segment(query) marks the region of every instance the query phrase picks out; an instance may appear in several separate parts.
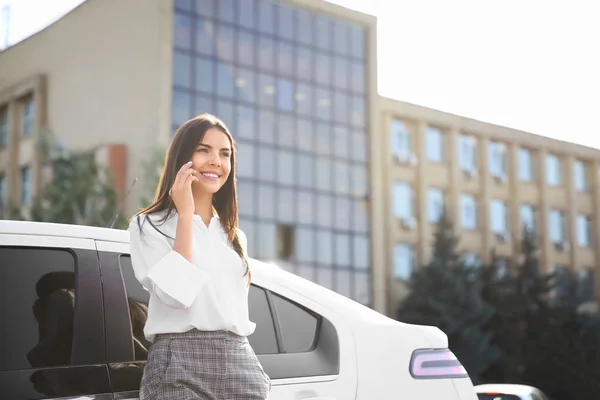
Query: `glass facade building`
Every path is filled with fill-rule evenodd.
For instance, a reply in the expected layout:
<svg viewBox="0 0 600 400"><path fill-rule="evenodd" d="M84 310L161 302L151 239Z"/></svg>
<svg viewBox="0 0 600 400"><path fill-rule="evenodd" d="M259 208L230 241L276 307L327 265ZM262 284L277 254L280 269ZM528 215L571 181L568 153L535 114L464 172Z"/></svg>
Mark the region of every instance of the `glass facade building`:
<svg viewBox="0 0 600 400"><path fill-rule="evenodd" d="M241 226L248 238L250 256L261 260L278 262L286 269L367 305L371 305L371 239L367 193L369 189L367 70L367 32L365 27L357 23L281 1L257 0L176 0L174 13L173 98L172 121L174 129L187 119L204 112L215 113L228 125L238 144L238 174Z"/></svg>

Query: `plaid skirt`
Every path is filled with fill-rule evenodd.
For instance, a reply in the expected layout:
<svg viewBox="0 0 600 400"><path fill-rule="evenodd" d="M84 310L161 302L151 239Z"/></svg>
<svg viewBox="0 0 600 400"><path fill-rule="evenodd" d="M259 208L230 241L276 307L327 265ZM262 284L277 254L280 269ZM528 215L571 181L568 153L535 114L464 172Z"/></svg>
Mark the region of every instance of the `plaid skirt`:
<svg viewBox="0 0 600 400"><path fill-rule="evenodd" d="M194 329L189 332L157 335L148 352L148 359L142 376L139 400L267 400L271 387L270 379L264 371L246 337L242 337L228 331L199 331Z"/></svg>

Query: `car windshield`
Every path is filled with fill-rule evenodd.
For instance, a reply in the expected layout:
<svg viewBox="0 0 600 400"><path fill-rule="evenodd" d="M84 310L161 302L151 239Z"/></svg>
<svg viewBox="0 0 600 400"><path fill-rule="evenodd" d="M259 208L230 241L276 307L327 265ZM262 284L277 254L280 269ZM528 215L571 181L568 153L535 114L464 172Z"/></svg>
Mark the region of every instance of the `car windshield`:
<svg viewBox="0 0 600 400"><path fill-rule="evenodd" d="M494 393L478 393L478 400L523 400L520 396L512 394Z"/></svg>

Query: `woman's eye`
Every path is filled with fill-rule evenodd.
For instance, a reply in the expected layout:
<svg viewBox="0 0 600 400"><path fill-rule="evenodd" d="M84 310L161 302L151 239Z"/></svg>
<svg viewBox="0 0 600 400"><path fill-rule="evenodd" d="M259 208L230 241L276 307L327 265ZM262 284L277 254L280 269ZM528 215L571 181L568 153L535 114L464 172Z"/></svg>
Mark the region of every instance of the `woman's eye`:
<svg viewBox="0 0 600 400"><path fill-rule="evenodd" d="M203 152L207 152L209 151L205 148L202 147L198 149L198 151Z"/></svg>

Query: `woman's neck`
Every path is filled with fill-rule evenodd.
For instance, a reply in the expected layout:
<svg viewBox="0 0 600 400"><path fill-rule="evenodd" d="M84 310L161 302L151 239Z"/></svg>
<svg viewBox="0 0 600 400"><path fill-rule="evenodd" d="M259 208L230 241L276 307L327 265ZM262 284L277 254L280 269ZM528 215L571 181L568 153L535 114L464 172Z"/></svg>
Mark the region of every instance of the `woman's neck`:
<svg viewBox="0 0 600 400"><path fill-rule="evenodd" d="M213 216L213 207L212 202L213 194L204 194L194 193L195 210L195 214L201 217L206 226L208 226Z"/></svg>

